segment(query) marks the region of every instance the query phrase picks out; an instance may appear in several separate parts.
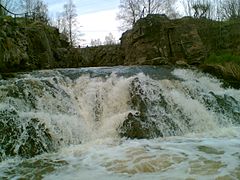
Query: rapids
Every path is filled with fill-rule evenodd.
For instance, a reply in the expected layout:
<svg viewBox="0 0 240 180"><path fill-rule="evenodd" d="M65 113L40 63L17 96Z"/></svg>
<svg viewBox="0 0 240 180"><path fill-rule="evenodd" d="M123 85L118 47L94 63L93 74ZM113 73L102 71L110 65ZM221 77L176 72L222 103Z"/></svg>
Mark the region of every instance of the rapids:
<svg viewBox="0 0 240 180"><path fill-rule="evenodd" d="M112 67L92 68L47 70L16 74L14 77L0 79L0 179L113 179L240 179L240 90L224 86L221 81L209 75L193 69L186 69L146 66L137 66L135 67Z"/></svg>

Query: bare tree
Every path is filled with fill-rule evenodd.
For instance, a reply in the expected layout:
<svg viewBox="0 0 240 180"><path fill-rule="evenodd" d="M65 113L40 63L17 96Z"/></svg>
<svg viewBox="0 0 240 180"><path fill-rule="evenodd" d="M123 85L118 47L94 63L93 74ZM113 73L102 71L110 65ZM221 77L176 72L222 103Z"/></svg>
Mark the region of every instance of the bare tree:
<svg viewBox="0 0 240 180"><path fill-rule="evenodd" d="M76 21L77 14L76 11L76 7L72 0L68 0L68 3L63 6L64 10L61 16L61 20L60 18L62 28L63 30L67 35L69 39L70 45L73 46L74 42L74 34L73 29L75 25Z"/></svg>
<svg viewBox="0 0 240 180"><path fill-rule="evenodd" d="M31 13L35 10L34 9L36 6L38 0L21 0L20 4L22 8L22 10L26 13Z"/></svg>
<svg viewBox="0 0 240 180"><path fill-rule="evenodd" d="M116 40L113 35L114 34L110 33L105 37L105 41L104 44L107 45L111 45L116 44Z"/></svg>
<svg viewBox="0 0 240 180"><path fill-rule="evenodd" d="M210 20L211 16L211 5L210 1L204 0L199 0L195 1L192 5L192 7L194 11L194 17L197 18L209 18Z"/></svg>
<svg viewBox="0 0 240 180"><path fill-rule="evenodd" d="M183 0L181 1L184 8L185 14L185 15L194 17L195 18L200 18L215 19L219 19L221 15L220 7L221 1L221 0Z"/></svg>
<svg viewBox="0 0 240 180"><path fill-rule="evenodd" d="M102 43L100 39L97 39L93 40L92 38L91 42L91 46L98 46L102 45Z"/></svg>
<svg viewBox="0 0 240 180"><path fill-rule="evenodd" d="M140 17L141 15L141 5L140 0L121 0L120 3L119 10L120 10L118 14L117 15L117 19L121 21L121 25L120 30L125 30L132 27Z"/></svg>
<svg viewBox="0 0 240 180"><path fill-rule="evenodd" d="M222 9L223 15L225 19L233 19L240 18L240 0L225 0L222 5Z"/></svg>
<svg viewBox="0 0 240 180"><path fill-rule="evenodd" d="M165 8L168 1L166 0L142 0L142 2L143 6L147 8L147 14L154 14L159 13L164 9L162 9L164 5Z"/></svg>
<svg viewBox="0 0 240 180"><path fill-rule="evenodd" d="M48 23L49 20L48 15L48 9L47 5L42 1L44 0L21 0L20 2L20 6L22 10L22 12L27 13L30 15L34 16L36 19L41 21L44 22Z"/></svg>
<svg viewBox="0 0 240 180"><path fill-rule="evenodd" d="M35 18L43 22L48 23L49 21L48 12L48 8L46 4L43 4L45 3L41 0L37 0L37 1L33 10L33 11L35 14Z"/></svg>
<svg viewBox="0 0 240 180"><path fill-rule="evenodd" d="M148 14L155 14L159 13L163 14L164 13L168 15L167 13L169 13L173 14L172 11L175 11L171 7L175 4L176 0L121 0L120 3L119 9L119 13L117 15L117 19L121 21L121 25L120 30L125 30L131 28L136 22L136 21L142 17L146 16Z"/></svg>

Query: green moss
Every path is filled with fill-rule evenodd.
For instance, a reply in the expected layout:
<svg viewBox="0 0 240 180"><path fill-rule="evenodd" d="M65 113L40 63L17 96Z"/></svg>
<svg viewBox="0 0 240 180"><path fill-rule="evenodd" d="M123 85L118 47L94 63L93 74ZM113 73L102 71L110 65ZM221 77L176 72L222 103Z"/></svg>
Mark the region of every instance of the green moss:
<svg viewBox="0 0 240 180"><path fill-rule="evenodd" d="M227 62L229 63L230 62L235 63L240 65L240 56L231 54L230 53L218 54L218 55L214 53L213 53L205 60L205 64L223 64Z"/></svg>

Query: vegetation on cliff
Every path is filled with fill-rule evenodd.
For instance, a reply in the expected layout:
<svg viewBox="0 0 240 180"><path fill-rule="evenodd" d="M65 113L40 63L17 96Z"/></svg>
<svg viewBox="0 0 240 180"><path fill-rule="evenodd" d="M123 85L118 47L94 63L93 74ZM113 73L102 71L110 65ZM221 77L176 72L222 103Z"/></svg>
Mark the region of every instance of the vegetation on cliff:
<svg viewBox="0 0 240 180"><path fill-rule="evenodd" d="M204 44L208 50L207 56L205 60L201 66L204 71L212 74L220 78L224 79L232 85L232 86L240 88L240 43L240 23L239 19L230 20L221 22L215 21L209 21L208 26L201 26L199 32Z"/></svg>
<svg viewBox="0 0 240 180"><path fill-rule="evenodd" d="M76 67L82 65L78 63L80 60L77 49L71 49L67 40L66 36L60 34L57 28L48 25L42 22L38 21L33 21L22 18L13 19L13 17L5 16L0 19L0 24L1 28L0 33L0 72L11 72L31 70L38 69L42 69L62 67Z"/></svg>

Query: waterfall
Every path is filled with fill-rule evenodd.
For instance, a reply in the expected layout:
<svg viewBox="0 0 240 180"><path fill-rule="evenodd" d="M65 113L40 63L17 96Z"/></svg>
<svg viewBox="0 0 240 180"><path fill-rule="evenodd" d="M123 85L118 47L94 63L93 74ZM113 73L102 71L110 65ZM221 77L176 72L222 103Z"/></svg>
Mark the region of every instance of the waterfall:
<svg viewBox="0 0 240 180"><path fill-rule="evenodd" d="M226 136L235 134L234 127L240 124L240 91L232 88L224 88L221 81L196 70L186 69L175 69L151 67L118 67L116 68L94 68L49 70L18 74L13 78L0 80L0 161L10 156L17 156L30 157L47 152L52 152L69 145L85 143L97 139L112 137L119 138L123 137L128 138L148 139L160 137L182 136L193 134L201 136ZM231 133L224 130L231 129Z"/></svg>

